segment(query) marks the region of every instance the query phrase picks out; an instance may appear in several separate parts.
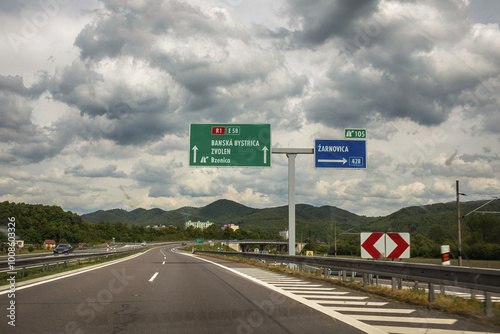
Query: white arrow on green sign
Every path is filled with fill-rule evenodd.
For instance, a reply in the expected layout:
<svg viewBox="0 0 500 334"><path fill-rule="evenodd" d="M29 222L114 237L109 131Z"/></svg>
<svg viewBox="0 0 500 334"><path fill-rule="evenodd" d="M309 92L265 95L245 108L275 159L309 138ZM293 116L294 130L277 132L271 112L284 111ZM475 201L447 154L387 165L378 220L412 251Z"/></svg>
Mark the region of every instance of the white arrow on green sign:
<svg viewBox="0 0 500 334"><path fill-rule="evenodd" d="M190 155L189 166L196 167L271 167L271 133L270 124L191 124L190 129Z"/></svg>

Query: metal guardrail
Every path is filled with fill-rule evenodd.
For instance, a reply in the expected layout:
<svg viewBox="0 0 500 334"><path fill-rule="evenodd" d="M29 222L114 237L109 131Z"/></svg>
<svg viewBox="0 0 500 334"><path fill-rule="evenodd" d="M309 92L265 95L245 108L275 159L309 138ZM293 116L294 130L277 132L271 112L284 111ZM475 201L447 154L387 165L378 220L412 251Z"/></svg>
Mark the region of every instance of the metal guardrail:
<svg viewBox="0 0 500 334"><path fill-rule="evenodd" d="M439 284L443 286L453 286L476 290L485 291L485 313L491 316L491 292L500 293L500 270L490 269L448 266L444 266L433 264L421 264L398 262L381 261L324 257L313 257L282 255L251 253L207 251L194 250L195 253L215 254L263 260L267 262L288 263L297 264L301 270L304 265L324 268L324 274L326 279L328 276L328 269L340 269L344 271L344 281L346 270L392 278L393 286L393 290L395 290L395 279L404 279L414 281L429 283L429 301L434 301L434 284Z"/></svg>
<svg viewBox="0 0 500 334"><path fill-rule="evenodd" d="M145 246L140 245L140 243L133 243L134 248L125 250L111 250L113 247L109 248L110 251L104 252L74 252L70 254L32 254L31 256L27 255L21 256L17 255L15 259L15 270L7 269L9 264L8 257L4 256L0 257L0 273L23 270L40 267L43 267L51 265L57 265L65 262L67 263L76 262L80 259L89 259L107 257L114 255L126 254L147 248L153 246L157 246L180 243L178 241L172 241L168 242L156 242L150 243ZM94 248L94 250L104 250L107 248Z"/></svg>
<svg viewBox="0 0 500 334"><path fill-rule="evenodd" d="M54 265L58 266L61 264L65 266L69 263L82 261L94 259L107 258L114 256L133 252L138 250L136 249L132 249L125 251L119 251L95 253L91 254L87 253L76 253L65 255L59 255L42 257L38 257L22 259L16 259L15 266L15 270L7 269L2 269L0 273L18 271L22 271L22 277L24 277L26 269L30 269L42 267L44 271L50 267L48 266ZM2 260L0 263L0 267L4 267L8 262Z"/></svg>

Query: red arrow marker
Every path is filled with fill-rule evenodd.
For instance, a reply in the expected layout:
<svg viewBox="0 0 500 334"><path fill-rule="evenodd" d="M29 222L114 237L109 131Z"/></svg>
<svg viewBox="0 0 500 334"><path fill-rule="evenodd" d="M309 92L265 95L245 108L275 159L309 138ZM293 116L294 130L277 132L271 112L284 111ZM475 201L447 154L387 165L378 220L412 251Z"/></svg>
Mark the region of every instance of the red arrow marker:
<svg viewBox="0 0 500 334"><path fill-rule="evenodd" d="M395 242L397 246L396 247L387 257L388 258L399 258L406 250L409 246L409 244L403 239L399 233L387 233L387 237L388 236Z"/></svg>
<svg viewBox="0 0 500 334"><path fill-rule="evenodd" d="M372 258L377 258L377 259L382 257L382 255L377 248L373 245L385 234L383 233L372 233L363 243L361 246L369 253Z"/></svg>

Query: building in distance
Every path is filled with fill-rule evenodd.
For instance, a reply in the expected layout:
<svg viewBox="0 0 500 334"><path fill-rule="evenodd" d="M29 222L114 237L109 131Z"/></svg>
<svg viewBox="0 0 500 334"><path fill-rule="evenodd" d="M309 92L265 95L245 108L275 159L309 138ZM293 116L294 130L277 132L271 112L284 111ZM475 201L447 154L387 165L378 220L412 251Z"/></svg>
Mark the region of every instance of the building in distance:
<svg viewBox="0 0 500 334"><path fill-rule="evenodd" d="M279 231L279 235L283 237L286 240L290 239L289 238L289 233L288 229L286 229L282 231Z"/></svg>
<svg viewBox="0 0 500 334"><path fill-rule="evenodd" d="M193 222L190 220L186 222L185 222L184 226L186 229L191 226L192 226L195 228L205 229L212 225L214 225L214 223L209 221L205 222L197 221L198 222Z"/></svg>
<svg viewBox="0 0 500 334"><path fill-rule="evenodd" d="M223 229L230 228L234 230L238 230L239 228L240 227L234 224L227 224L225 225L224 225L220 228Z"/></svg>

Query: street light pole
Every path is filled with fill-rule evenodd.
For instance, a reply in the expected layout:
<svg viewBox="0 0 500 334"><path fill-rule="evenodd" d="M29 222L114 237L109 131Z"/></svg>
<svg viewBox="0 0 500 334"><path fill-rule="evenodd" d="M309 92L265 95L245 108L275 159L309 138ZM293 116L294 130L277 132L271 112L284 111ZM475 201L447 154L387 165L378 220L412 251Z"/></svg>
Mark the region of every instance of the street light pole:
<svg viewBox="0 0 500 334"><path fill-rule="evenodd" d="M459 196L460 198L459 186L459 182L460 181L456 180L456 192L457 212L457 219L458 239L458 266L462 266L462 254L461 235L461 222L460 207L460 203Z"/></svg>

